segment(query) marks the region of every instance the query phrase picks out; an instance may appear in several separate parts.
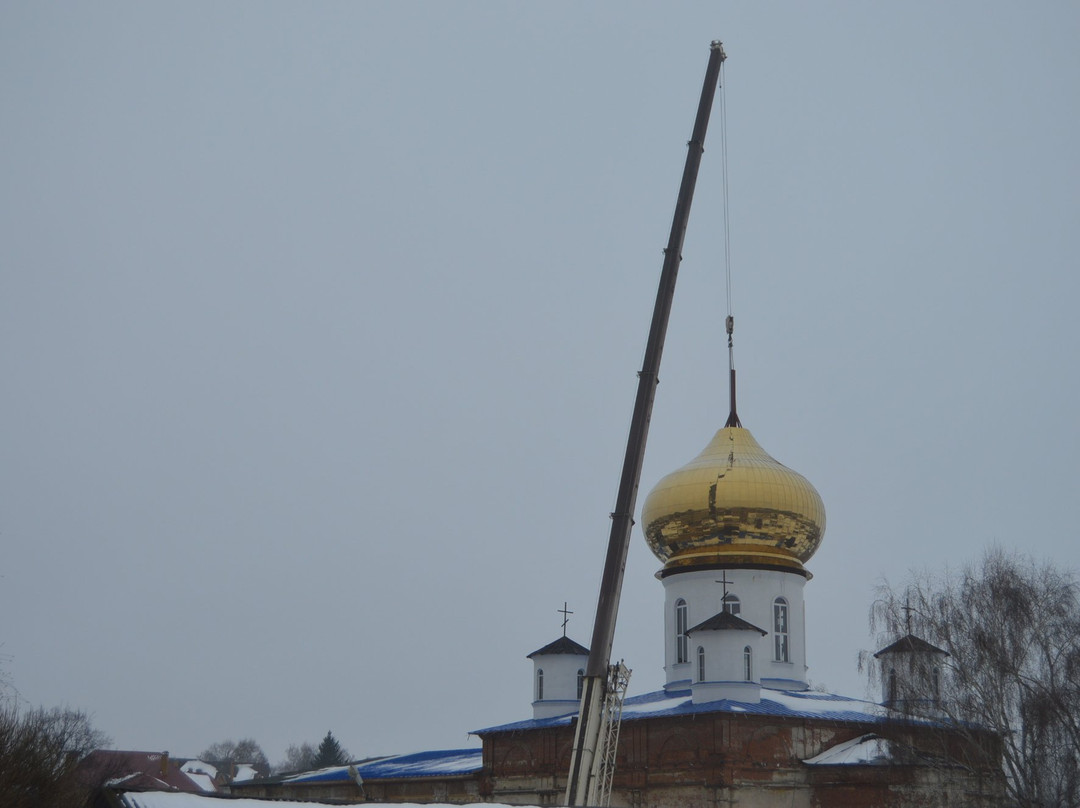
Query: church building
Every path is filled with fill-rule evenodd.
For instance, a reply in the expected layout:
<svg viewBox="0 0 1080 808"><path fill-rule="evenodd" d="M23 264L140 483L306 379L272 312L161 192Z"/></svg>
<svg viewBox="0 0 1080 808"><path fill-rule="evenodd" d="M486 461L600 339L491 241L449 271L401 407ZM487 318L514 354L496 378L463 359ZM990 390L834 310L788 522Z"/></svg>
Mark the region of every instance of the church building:
<svg viewBox="0 0 1080 808"><path fill-rule="evenodd" d="M825 506L810 481L768 455L734 414L697 457L658 482L645 500L641 518L647 543L663 565L657 576L664 587L664 688L625 700L611 805L656 808L672 806L746 806L750 808L833 806L985 806L1002 805L1000 774L978 768L969 746L927 713L909 709L886 691L881 704L808 690L804 589L811 576L805 565L820 545L825 529ZM583 669L588 650L559 640L533 653L536 683L533 719L477 731L483 742L483 767L493 801L561 805L570 758L577 707L566 702L574 687L569 672ZM908 639L880 652L890 660L909 648L934 648ZM555 692L540 683L558 663L560 688ZM907 667L889 662L893 676ZM993 748L997 740L988 734L982 741Z"/></svg>
<svg viewBox="0 0 1080 808"><path fill-rule="evenodd" d="M691 462L663 478L648 495L642 513L645 538L662 565L665 665L662 689L625 699L610 804L630 808L777 808L921 806L995 806L1003 804L1000 774L978 766L970 745L923 707L934 704L934 691L919 700L897 698L896 675L904 676L910 654L944 654L916 638L904 638L879 652L886 668L881 704L809 690L803 591L811 577L805 565L821 543L826 525L822 498L803 476L772 459L734 417ZM533 663L532 718L473 731L482 740L482 750L457 750L359 762L352 766L241 785L236 794L275 798L562 805L589 649L563 636L527 656ZM995 749L997 740L988 733L979 743Z"/></svg>

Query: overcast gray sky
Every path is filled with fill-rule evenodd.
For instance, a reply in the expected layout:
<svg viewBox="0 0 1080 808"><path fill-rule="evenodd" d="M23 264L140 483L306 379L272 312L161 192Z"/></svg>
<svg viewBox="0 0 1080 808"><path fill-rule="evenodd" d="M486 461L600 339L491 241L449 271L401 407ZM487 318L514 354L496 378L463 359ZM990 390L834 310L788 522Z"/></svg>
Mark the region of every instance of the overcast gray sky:
<svg viewBox="0 0 1080 808"><path fill-rule="evenodd" d="M975 559L991 541L1080 569L1077 522L1080 193L1080 6L1072 3L550 3L0 2L0 654L27 703L85 708L120 747L193 755L223 737L254 736L276 762L288 745L334 733L355 756L468 745L467 730L530 716L530 652L558 636L562 601L575 610L569 634L587 644L648 320L711 39L725 41L731 243L741 419L768 452L812 480L826 503L829 524L807 590L810 678L840 693L864 695L854 657L871 644L865 620L876 581ZM714 115L686 243L639 498L663 475L696 455L726 418L720 128ZM634 534L614 651L634 669L632 692L654 690L663 682L661 565Z"/></svg>

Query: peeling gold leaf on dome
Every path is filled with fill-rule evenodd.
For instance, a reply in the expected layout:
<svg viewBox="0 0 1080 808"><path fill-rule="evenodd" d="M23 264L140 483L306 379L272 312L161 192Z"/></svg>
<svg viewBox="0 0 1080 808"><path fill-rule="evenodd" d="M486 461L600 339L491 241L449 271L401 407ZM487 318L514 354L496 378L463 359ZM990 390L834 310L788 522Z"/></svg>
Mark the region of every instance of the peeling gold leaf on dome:
<svg viewBox="0 0 1080 808"><path fill-rule="evenodd" d="M712 440L694 460L663 478L647 496L641 515L648 546L665 564L665 571L686 566L746 565L789 568L804 573L802 565L818 548L825 529L825 510L820 496L806 478L767 455L746 428L728 426L718 431Z"/></svg>

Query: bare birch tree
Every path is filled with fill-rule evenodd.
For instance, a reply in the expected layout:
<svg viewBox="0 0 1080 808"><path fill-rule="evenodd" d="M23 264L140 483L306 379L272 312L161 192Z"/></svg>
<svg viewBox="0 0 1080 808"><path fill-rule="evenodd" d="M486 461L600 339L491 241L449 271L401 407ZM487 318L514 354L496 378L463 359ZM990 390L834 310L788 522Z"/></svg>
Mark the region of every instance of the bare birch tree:
<svg viewBox="0 0 1080 808"><path fill-rule="evenodd" d="M1073 573L994 548L977 563L943 574L913 573L905 587L880 586L871 614L871 626L884 644L911 635L927 641L948 654L911 654L911 663L928 669L908 671L895 686L901 689L898 702L932 704L935 713L948 721L950 731L969 736L971 753L984 758L971 763L983 767L1002 766L1008 796L1020 808L1073 808L1080 805L1080 588ZM987 728L997 735L1001 745L985 743ZM875 679L883 672L873 670L876 661L864 655Z"/></svg>

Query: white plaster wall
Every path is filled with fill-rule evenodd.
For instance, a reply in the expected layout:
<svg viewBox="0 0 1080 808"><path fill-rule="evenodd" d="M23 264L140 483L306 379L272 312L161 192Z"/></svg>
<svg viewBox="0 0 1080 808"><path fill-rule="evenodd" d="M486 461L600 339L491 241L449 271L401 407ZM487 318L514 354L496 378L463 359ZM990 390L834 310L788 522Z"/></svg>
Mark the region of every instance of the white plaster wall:
<svg viewBox="0 0 1080 808"><path fill-rule="evenodd" d="M665 677L667 689L686 689L694 678L696 661L693 654L700 643L692 637L689 644L690 658L688 663L676 664L675 603L681 598L688 603L688 629L721 612L723 585L716 582L725 574L728 581L728 593L739 597L741 608L739 617L768 632L765 636L745 634L754 638L750 643L754 649L754 676L763 686L784 689L806 689L807 675L805 637L804 587L807 580L800 574L769 570L741 569L717 569L674 574L662 579L665 590L664 616L665 634ZM773 603L778 596L787 600L789 611L789 663L774 660Z"/></svg>
<svg viewBox="0 0 1080 808"><path fill-rule="evenodd" d="M751 681L759 681L757 666L757 641L762 637L758 632L724 630L726 631L703 631L691 635L690 650L693 664L694 682L698 680L698 667L697 650L700 646L704 651L706 660L704 682L729 682L744 681L744 649L748 644L753 648L755 655Z"/></svg>
<svg viewBox="0 0 1080 808"><path fill-rule="evenodd" d="M534 718L543 718L575 712L580 708L577 696L577 671L586 668L587 655L553 654L533 657L532 704ZM544 697L541 701L537 699L537 670L544 670Z"/></svg>
<svg viewBox="0 0 1080 808"><path fill-rule="evenodd" d="M691 686L692 698L695 704L724 699L753 703L760 701L760 686L757 674L757 659L752 660L751 680L745 680L744 651L747 644L755 650L761 636L757 631L701 631L691 635L691 653L693 662L694 680ZM700 678L698 648L705 652L705 679Z"/></svg>

